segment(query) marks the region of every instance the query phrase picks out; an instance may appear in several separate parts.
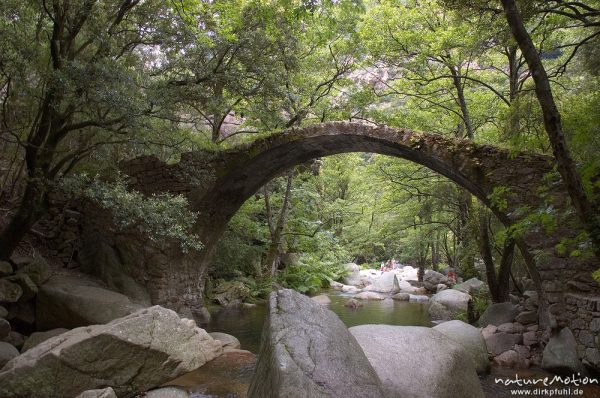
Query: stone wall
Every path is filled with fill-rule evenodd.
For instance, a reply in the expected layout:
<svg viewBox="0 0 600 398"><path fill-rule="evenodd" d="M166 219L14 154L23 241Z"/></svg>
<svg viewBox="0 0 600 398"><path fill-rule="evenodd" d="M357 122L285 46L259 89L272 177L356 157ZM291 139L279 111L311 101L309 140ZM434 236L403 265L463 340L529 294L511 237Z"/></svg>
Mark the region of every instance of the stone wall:
<svg viewBox="0 0 600 398"><path fill-rule="evenodd" d="M582 294L567 294L565 298L565 307L564 316L578 343L578 353L586 365L591 366L600 372L600 298L598 295Z"/></svg>

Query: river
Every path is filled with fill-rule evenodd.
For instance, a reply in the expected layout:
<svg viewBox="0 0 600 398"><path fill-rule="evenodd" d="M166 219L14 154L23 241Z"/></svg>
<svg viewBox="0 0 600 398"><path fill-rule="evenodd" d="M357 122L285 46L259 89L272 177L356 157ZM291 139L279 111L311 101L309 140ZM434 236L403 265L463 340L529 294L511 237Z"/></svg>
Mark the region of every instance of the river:
<svg viewBox="0 0 600 398"><path fill-rule="evenodd" d="M186 388L191 394L190 398L245 398L253 372L255 363L254 355L239 353L229 353L178 379L167 385L178 385ZM337 291L324 291L332 301L328 306L348 327L366 324L381 324L411 326L431 326L427 303L396 301L389 299L380 301L374 300L363 301L363 306L357 309L348 308L343 306L351 296ZM200 326L211 332L216 331L230 334L238 338L242 349L257 354L259 349L261 332L267 309L263 304L251 308L241 307L214 310L210 323ZM494 379L498 377L510 378L515 376L515 370L493 367L491 373L480 378L486 398L502 398L511 396L510 388L496 383ZM519 371L519 375L526 378L539 378L553 375L536 368ZM600 388L587 386L583 398L600 398Z"/></svg>

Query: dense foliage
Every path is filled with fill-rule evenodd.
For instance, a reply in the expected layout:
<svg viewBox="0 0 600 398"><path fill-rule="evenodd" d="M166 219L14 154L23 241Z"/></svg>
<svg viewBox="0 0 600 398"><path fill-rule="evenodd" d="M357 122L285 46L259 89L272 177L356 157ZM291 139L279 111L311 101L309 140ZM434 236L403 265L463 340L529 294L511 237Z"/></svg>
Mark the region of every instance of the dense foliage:
<svg viewBox="0 0 600 398"><path fill-rule="evenodd" d="M0 200L5 213L0 245L0 257L8 257L48 208L48 194L58 186L92 199L112 210L121 227L143 226L152 239L178 239L185 250L202 248L192 229L195 215L187 210L183 197L144 198L121 183L109 183L81 177L103 171L103 175L117 174L118 162L148 153L168 162L176 161L183 151L201 148L224 149L283 129L338 119L410 128L488 144L558 156L548 128L547 111L521 46L502 11L513 1L387 0L271 0L175 1L147 0L67 1L4 0L0 5ZM250 278L260 286L265 280L309 292L343 275L339 265L351 261L374 264L391 258L420 267L457 268L465 278L483 273L484 265L500 271L501 263L512 262L514 240L530 227L555 228L569 217L553 212L551 202L546 209L519 209L530 213L524 222L507 229L469 194L439 175L409 162L372 154L343 154L296 167L294 171L269 183L245 204L232 221L221 242L210 273L214 278ZM571 1L519 1L520 15L543 66L562 122L561 129L584 194L579 199L594 208L600 186L600 107L598 55L600 6L597 0ZM562 242L557 249L566 255L591 256L599 253L592 221L574 241ZM557 175L548 176L549 185L566 172L559 155ZM490 199L501 208L504 193L501 187ZM515 271L522 261L515 253Z"/></svg>

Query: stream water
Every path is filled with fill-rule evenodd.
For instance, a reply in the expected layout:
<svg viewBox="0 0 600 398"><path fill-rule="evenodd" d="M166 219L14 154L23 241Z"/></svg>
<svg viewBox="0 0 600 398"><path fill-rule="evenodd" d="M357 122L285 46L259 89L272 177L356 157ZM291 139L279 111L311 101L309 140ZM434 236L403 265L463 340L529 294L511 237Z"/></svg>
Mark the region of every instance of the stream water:
<svg viewBox="0 0 600 398"><path fill-rule="evenodd" d="M210 332L217 331L227 333L237 337L240 341L242 349L253 353L236 352L226 354L212 361L195 371L187 374L167 384L184 387L190 392L192 398L245 398L253 373L256 360L255 356L258 352L263 323L266 315L266 306L259 305L251 308L244 307L221 309L213 313L210 323L201 326ZM357 310L343 306L351 296L335 291L325 291L332 301L328 306L348 327L365 324L381 324L415 326L431 326L427 303L403 302L387 299L382 301L368 300L363 302L363 306ZM497 377L509 378L515 376L515 370L500 368L492 368L492 373L481 377L481 382L486 398L499 398L512 396L510 388L500 385L493 380ZM519 375L525 378L537 378L551 375L539 369L529 369L524 371L519 371ZM585 387L583 397L600 398L600 389L595 387Z"/></svg>
<svg viewBox="0 0 600 398"><path fill-rule="evenodd" d="M380 301L376 300L367 300L362 302L363 306L358 309L347 308L344 305L351 296L334 291L324 291L332 301L328 306L348 327L365 324L378 324L424 326L430 326L431 324L427 310L428 304L412 302L404 302L388 299ZM212 315L210 323L201 326L210 332L217 331L231 334L240 340L241 348L258 354L263 323L266 315L266 307L261 305L250 308L241 307L228 309L222 309Z"/></svg>

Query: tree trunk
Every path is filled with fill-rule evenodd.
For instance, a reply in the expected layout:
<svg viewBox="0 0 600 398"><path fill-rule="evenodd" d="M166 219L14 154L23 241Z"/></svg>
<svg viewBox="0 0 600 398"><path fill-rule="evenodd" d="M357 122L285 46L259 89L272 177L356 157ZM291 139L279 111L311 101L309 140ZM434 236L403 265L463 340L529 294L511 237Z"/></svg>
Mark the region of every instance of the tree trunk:
<svg viewBox="0 0 600 398"><path fill-rule="evenodd" d="M510 301L510 277L514 254L514 248L515 244L512 239L507 239L504 244L501 260L500 268L498 272L496 291L497 302L506 302Z"/></svg>
<svg viewBox="0 0 600 398"><path fill-rule="evenodd" d="M460 108L462 116L462 120L466 131L466 138L470 140L474 139L474 131L470 117L469 113L468 108L464 94L464 86L462 80L459 76L458 72L454 66L450 66L449 69L453 78L453 83L455 87L457 94L457 102ZM458 138L464 138L463 136Z"/></svg>
<svg viewBox="0 0 600 398"><path fill-rule="evenodd" d="M433 238L431 244L431 256L432 268L435 272L439 270L439 252L437 239L437 235L436 233L436 237Z"/></svg>
<svg viewBox="0 0 600 398"><path fill-rule="evenodd" d="M587 196L574 162L566 145L560 115L553 97L550 82L538 52L530 36L525 27L520 13L514 0L501 0L508 25L528 65L535 83L535 92L543 114L545 129L550 141L560 174L565 184L578 216L592 240L596 257L600 259L600 205Z"/></svg>
<svg viewBox="0 0 600 398"><path fill-rule="evenodd" d="M22 200L17 211L8 224L0 234L0 260L8 260L24 236L47 210L47 190L41 178L33 178L28 180Z"/></svg>
<svg viewBox="0 0 600 398"><path fill-rule="evenodd" d="M460 189L458 195L459 209L458 220L459 224L457 229L458 233L457 239L460 252L458 259L461 264L463 269L474 269L474 264L475 260L473 255L468 250L470 240L474 238L474 233L469 226L469 219L472 213L472 195L468 192L466 190Z"/></svg>
<svg viewBox="0 0 600 398"><path fill-rule="evenodd" d="M510 273L513 260L515 242L510 238L505 241L499 269L497 274L496 271L492 254L489 232L489 224L485 216L480 216L480 250L486 269L486 277L493 302L496 303L506 302L510 300L509 296L510 290Z"/></svg>
<svg viewBox="0 0 600 398"><path fill-rule="evenodd" d="M540 327L544 329L551 329L557 326L556 320L550 313L548 299L542 285L541 277L536 267L534 257L529 251L526 245L522 239L518 239L516 243L524 260L529 274L534 284L534 288L538 295L538 314Z"/></svg>
<svg viewBox="0 0 600 398"><path fill-rule="evenodd" d="M267 216L269 220L269 224L271 235L271 242L267 253L266 262L266 266L270 273L270 277L274 277L279 265L281 252L281 242L289 208L289 205L291 196L294 173L291 170L288 175L285 193L281 210L275 227L270 220L272 216L268 199L268 197L265 193L265 201L267 208Z"/></svg>

